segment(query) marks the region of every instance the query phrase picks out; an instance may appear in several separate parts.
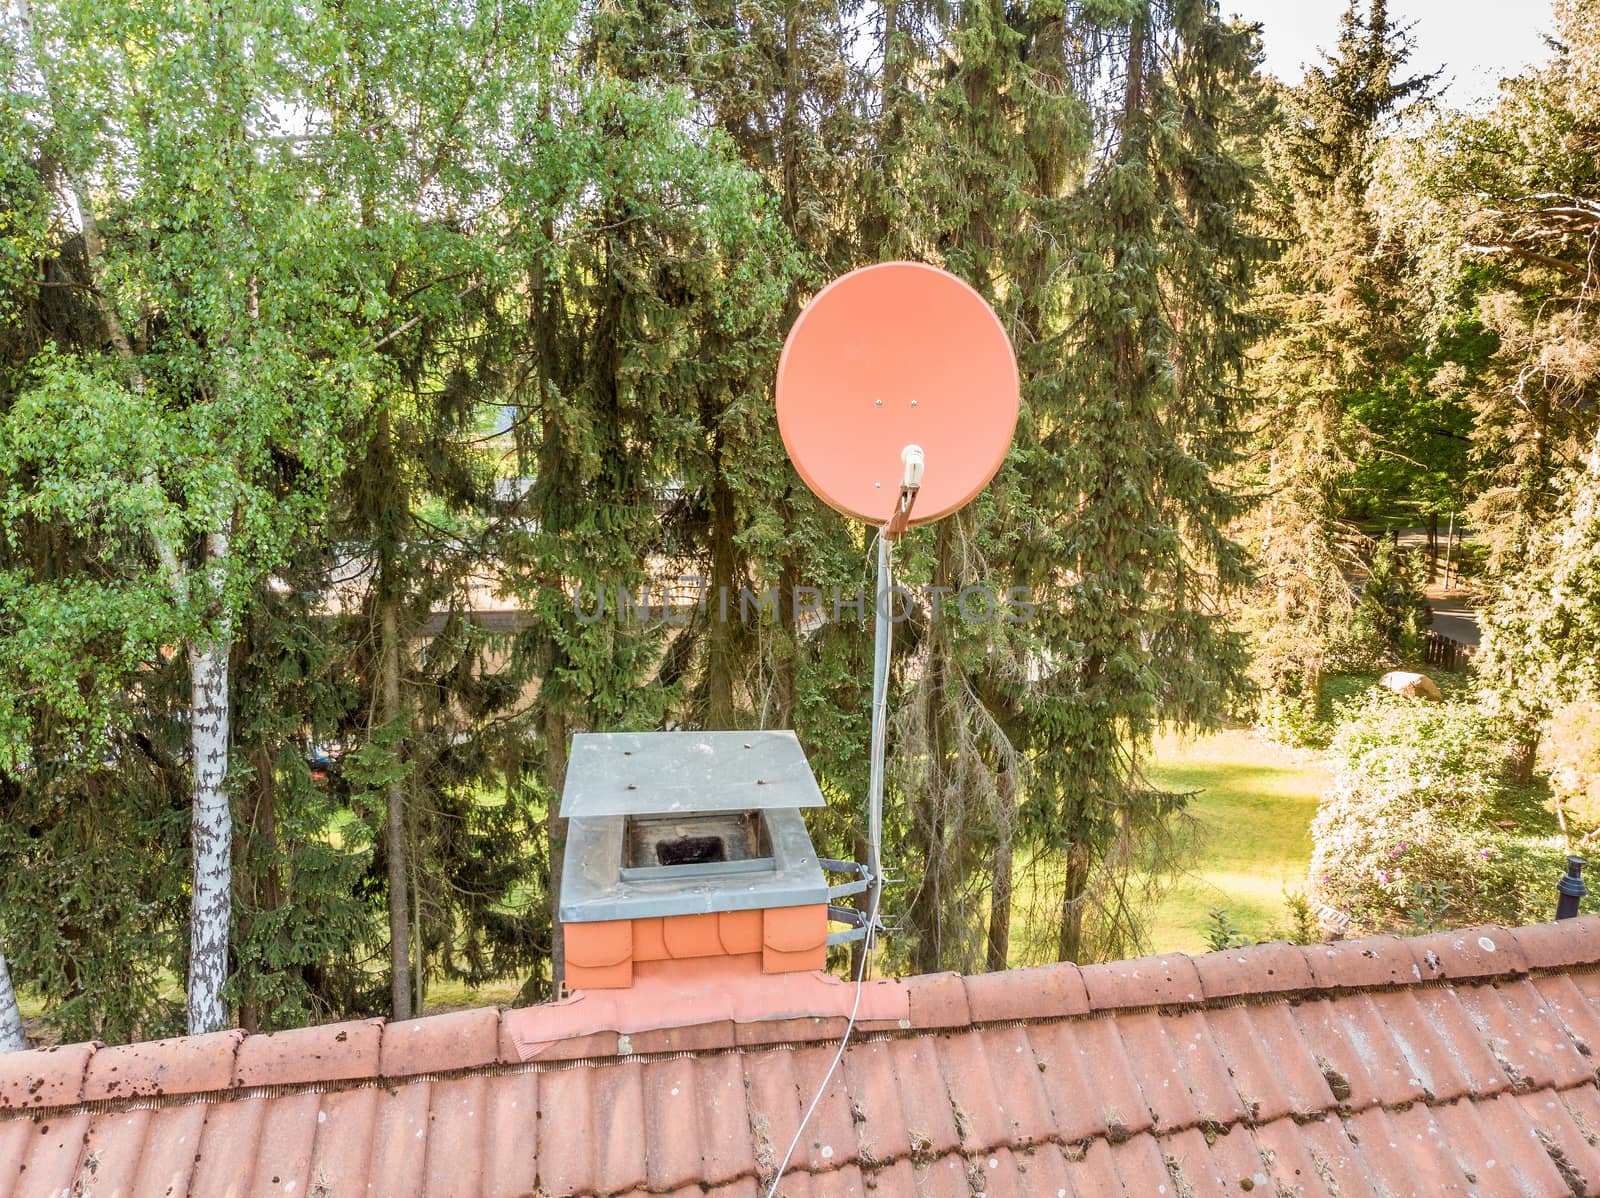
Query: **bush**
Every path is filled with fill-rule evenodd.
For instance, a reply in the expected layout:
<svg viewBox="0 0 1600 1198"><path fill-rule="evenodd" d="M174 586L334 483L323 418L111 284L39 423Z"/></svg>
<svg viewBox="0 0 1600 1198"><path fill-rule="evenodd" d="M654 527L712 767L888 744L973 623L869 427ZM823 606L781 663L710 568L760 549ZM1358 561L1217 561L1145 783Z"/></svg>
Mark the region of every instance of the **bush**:
<svg viewBox="0 0 1600 1198"><path fill-rule="evenodd" d="M1551 788L1570 833L1576 838L1583 838L1600 826L1600 704L1589 702L1572 702L1556 710L1546 724L1539 754L1541 762L1548 771Z"/></svg>
<svg viewBox="0 0 1600 1198"><path fill-rule="evenodd" d="M1540 877L1541 854L1513 840L1490 822L1488 811L1501 792L1505 764L1502 735L1475 707L1458 701L1427 705L1376 690L1349 706L1331 747L1337 766L1334 784L1324 796L1313 823L1312 882L1321 900L1345 911L1365 930L1404 928L1422 930L1487 921L1517 923L1543 916L1549 895Z"/></svg>

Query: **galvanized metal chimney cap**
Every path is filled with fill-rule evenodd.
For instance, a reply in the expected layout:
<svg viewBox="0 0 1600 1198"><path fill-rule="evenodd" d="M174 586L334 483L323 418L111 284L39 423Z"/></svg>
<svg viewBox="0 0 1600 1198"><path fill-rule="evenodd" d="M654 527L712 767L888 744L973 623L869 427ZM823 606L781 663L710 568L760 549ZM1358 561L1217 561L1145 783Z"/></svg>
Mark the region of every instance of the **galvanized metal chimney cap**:
<svg viewBox="0 0 1600 1198"><path fill-rule="evenodd" d="M572 740L560 812L562 818L589 818L820 807L826 803L794 732L784 731L700 731L575 734Z"/></svg>

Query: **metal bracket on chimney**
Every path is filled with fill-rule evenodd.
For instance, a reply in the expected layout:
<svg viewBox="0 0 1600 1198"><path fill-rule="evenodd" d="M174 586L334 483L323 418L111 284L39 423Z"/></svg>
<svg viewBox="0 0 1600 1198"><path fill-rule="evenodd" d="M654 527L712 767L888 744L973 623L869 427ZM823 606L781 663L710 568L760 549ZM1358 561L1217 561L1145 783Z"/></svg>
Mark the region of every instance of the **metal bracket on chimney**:
<svg viewBox="0 0 1600 1198"><path fill-rule="evenodd" d="M833 859L819 859L819 864L826 873L847 874L859 879L854 882L836 884L828 887L828 898L833 899L863 893L871 886L870 872L863 863Z"/></svg>
<svg viewBox="0 0 1600 1198"><path fill-rule="evenodd" d="M831 945L848 943L863 939L868 932L868 920L867 913L856 908L830 904L827 910L829 922L851 924L851 930L831 933L827 936L827 943ZM880 921L877 929L880 935L884 929Z"/></svg>

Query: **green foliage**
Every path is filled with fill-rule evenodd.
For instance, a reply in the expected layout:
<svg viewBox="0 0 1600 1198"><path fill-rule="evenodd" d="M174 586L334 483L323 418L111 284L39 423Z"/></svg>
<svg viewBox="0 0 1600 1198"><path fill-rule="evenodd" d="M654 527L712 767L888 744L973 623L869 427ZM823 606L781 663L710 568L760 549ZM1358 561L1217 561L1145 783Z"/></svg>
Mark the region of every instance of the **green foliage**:
<svg viewBox="0 0 1600 1198"><path fill-rule="evenodd" d="M1573 701L1554 711L1546 726L1541 746L1541 760L1548 770L1550 784L1570 838L1587 842L1600 827L1600 704L1593 701Z"/></svg>
<svg viewBox="0 0 1600 1198"><path fill-rule="evenodd" d="M1252 943L1251 939L1233 924L1226 908L1210 910L1204 935L1209 952L1224 951L1246 946Z"/></svg>
<svg viewBox="0 0 1600 1198"><path fill-rule="evenodd" d="M1331 748L1338 770L1313 822L1312 883L1320 900L1349 913L1359 926L1371 930L1407 925L1434 927L1488 921L1520 923L1542 911L1549 897L1531 879L1540 857L1552 868L1560 859L1558 852L1534 849L1494 826L1495 807L1502 799L1506 766L1503 730L1466 702L1420 703L1377 690L1349 707Z"/></svg>
<svg viewBox="0 0 1600 1198"><path fill-rule="evenodd" d="M1323 937L1311 900L1303 890L1297 889L1283 893L1286 922L1281 932L1282 938L1288 942L1299 945L1307 945L1319 942Z"/></svg>
<svg viewBox="0 0 1600 1198"><path fill-rule="evenodd" d="M1382 537L1374 550L1349 634L1341 640L1341 672L1354 672L1384 664L1393 664L1419 654L1426 628L1426 605L1420 560L1414 555L1401 555L1392 539Z"/></svg>

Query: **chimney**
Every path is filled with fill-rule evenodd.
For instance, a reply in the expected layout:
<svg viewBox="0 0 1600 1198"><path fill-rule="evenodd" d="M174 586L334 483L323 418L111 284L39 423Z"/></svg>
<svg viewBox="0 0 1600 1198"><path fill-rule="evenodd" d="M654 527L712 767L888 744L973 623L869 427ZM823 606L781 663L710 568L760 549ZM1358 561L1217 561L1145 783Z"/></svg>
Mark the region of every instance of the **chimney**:
<svg viewBox="0 0 1600 1198"><path fill-rule="evenodd" d="M573 739L560 812L569 822L558 912L565 936L566 985L571 990L629 988L638 975L708 978L821 970L827 961L829 889L799 809L823 806L824 799L793 731L577 734Z"/></svg>

